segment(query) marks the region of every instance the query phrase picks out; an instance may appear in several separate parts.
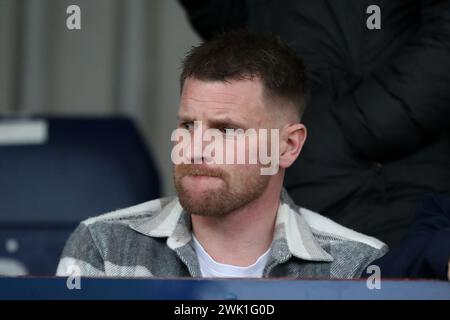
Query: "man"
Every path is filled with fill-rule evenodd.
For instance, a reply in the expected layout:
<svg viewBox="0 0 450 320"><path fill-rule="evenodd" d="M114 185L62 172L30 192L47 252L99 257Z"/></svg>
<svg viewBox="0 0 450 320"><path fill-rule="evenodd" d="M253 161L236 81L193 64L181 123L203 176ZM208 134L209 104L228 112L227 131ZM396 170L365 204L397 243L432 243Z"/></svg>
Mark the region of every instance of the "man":
<svg viewBox="0 0 450 320"><path fill-rule="evenodd" d="M174 176L178 197L156 200L83 221L68 241L57 271L57 275L68 275L76 265L84 276L225 277L289 277L352 278L359 277L370 263L384 254L387 248L382 242L343 227L320 215L295 205L282 187L285 171L298 157L306 138L306 127L299 122L305 108L306 80L304 65L287 46L275 39L242 32L223 35L192 49L185 59L181 76L181 95L178 130L191 138L181 153L173 152ZM276 170L268 175L262 173L270 164L261 160L262 148L275 154ZM231 155L232 161L244 153L250 156L242 163L224 164L217 161L217 154ZM261 156L255 164L249 160L252 153ZM214 132L214 140L205 138L208 129ZM265 129L278 134L264 137ZM175 147L187 141L176 140ZM201 148L196 137L201 137Z"/></svg>
<svg viewBox="0 0 450 320"><path fill-rule="evenodd" d="M444 70L450 70L450 0L407 0L401 1L379 0L368 1L354 0L296 0L274 1L246 0L179 0L186 10L193 27L206 41L218 32L246 28L258 34L276 34L303 58L311 74L311 97L302 121L308 127L308 139L299 158L286 173L285 188L297 203L322 214L345 226L375 237L392 247L404 237L414 217L414 211L427 193L450 194L450 73ZM369 26L375 19L379 21L381 29L374 29ZM373 13L374 4L379 10L378 15Z"/></svg>

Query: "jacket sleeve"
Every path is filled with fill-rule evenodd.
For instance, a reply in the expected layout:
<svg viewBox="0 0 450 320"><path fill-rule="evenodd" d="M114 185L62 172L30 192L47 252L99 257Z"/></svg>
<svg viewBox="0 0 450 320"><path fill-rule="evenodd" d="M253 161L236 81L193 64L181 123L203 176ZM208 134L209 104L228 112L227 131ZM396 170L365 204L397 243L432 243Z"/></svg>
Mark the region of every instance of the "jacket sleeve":
<svg viewBox="0 0 450 320"><path fill-rule="evenodd" d="M203 39L207 40L213 37L215 34L226 31L243 28L246 26L247 18L247 9L245 0L179 0L180 4L184 7L188 16L190 23Z"/></svg>
<svg viewBox="0 0 450 320"><path fill-rule="evenodd" d="M408 233L402 241L385 255L371 263L380 267L382 277L391 278L436 278L446 280L448 279L448 265L450 257L450 196L429 195L423 202L417 210L415 219L411 228Z"/></svg>
<svg viewBox="0 0 450 320"><path fill-rule="evenodd" d="M351 93L345 96L333 106L333 113L348 139L361 154L373 160L385 160L393 156L398 156L414 151L433 137L449 128L450 110L450 46L450 0L423 0L421 8L421 24L413 40L407 43L398 55L388 63L362 80Z"/></svg>
<svg viewBox="0 0 450 320"><path fill-rule="evenodd" d="M101 253L96 244L89 228L86 224L81 223L68 239L64 249L56 271L56 276L64 277L74 275L94 277L101 276L105 276L104 265L104 260Z"/></svg>

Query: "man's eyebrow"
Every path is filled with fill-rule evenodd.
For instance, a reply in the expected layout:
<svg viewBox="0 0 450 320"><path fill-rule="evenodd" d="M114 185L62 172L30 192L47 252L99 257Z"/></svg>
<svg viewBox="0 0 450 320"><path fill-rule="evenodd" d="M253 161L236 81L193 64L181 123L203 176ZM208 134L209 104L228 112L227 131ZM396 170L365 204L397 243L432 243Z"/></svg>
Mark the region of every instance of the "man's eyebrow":
<svg viewBox="0 0 450 320"><path fill-rule="evenodd" d="M245 128L247 125L243 122L232 119L229 117L223 117L215 119L210 119L209 122L214 126L231 126L239 128Z"/></svg>
<svg viewBox="0 0 450 320"><path fill-rule="evenodd" d="M196 120L192 117L188 115L180 114L182 115L178 114L177 113L176 119L179 121L193 121Z"/></svg>
<svg viewBox="0 0 450 320"><path fill-rule="evenodd" d="M244 129L249 125L237 120L235 120L227 116L225 117L219 117L215 119L209 119L207 122L213 127L226 126L230 126L238 128L242 128ZM193 117L188 115L180 114L179 113L176 117L178 121L191 121L193 122L197 120Z"/></svg>

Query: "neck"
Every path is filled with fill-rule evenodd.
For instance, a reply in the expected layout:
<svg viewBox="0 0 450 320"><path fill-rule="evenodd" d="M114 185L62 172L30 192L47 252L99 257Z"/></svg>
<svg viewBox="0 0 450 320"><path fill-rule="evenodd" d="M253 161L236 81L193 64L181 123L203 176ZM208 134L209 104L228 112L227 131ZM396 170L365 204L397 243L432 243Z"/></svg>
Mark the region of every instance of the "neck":
<svg viewBox="0 0 450 320"><path fill-rule="evenodd" d="M216 217L192 215L192 227L194 235L211 257L217 262L239 266L248 266L254 263L271 246L279 203L282 184L282 177L273 177L276 179L271 179L267 188L261 196L245 206L223 216Z"/></svg>

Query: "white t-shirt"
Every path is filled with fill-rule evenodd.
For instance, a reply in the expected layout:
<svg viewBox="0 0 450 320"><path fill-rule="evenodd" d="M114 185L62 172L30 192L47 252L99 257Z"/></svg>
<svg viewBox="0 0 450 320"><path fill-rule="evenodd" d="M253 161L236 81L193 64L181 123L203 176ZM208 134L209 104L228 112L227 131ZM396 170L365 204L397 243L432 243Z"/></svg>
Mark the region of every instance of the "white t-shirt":
<svg viewBox="0 0 450 320"><path fill-rule="evenodd" d="M263 271L265 267L269 257L270 248L262 255L259 257L255 263L249 266L243 267L220 263L216 262L205 250L194 235L193 237L195 248L198 258L201 273L203 277L221 277L226 278L230 277L247 278L258 278L262 277Z"/></svg>

